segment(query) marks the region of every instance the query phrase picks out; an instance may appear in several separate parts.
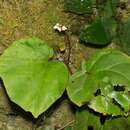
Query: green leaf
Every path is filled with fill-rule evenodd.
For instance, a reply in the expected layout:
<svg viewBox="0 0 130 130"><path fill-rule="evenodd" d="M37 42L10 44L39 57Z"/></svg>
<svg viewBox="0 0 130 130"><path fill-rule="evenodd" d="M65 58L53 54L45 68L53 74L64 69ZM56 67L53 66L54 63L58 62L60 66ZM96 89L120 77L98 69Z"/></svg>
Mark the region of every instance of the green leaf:
<svg viewBox="0 0 130 130"><path fill-rule="evenodd" d="M130 116L128 117L123 117L117 118L106 120L105 124L104 125L102 130L129 130L130 128Z"/></svg>
<svg viewBox="0 0 130 130"><path fill-rule="evenodd" d="M121 105L121 107L125 109L125 111L129 111L130 107L130 96L128 92L127 93L123 92L113 92L109 94L110 97L114 99L115 99L115 101Z"/></svg>
<svg viewBox="0 0 130 130"><path fill-rule="evenodd" d="M105 45L111 42L111 41L113 37L113 35L115 35L116 23L114 19L110 18L100 18L102 19L98 19L91 24L87 26L84 27L81 32L80 36L80 40L86 43L88 43L96 45Z"/></svg>
<svg viewBox="0 0 130 130"><path fill-rule="evenodd" d="M94 108L94 107L92 108L97 110L96 111L103 113L113 113L108 111L111 105L111 103L104 101L108 98L110 98L109 94L114 91L115 91L114 88L115 85L124 85L125 87L125 91L127 91L127 93L130 89L130 57L119 51L114 49L105 49L101 51L96 53L94 56L90 58L86 64L86 70L85 72L85 67L74 74L73 74L71 78L70 77L69 85L67 88L67 92L69 96L69 97L72 101L73 102L79 106L81 106L84 104L91 102L91 101L97 103L97 100L102 100L102 103L106 103L108 104L108 108L103 109L98 109ZM94 94L98 91L96 90L100 90L102 92L98 95L101 95L105 97L106 98L101 99L97 99L97 96ZM118 114L120 115L121 113L119 111L114 111L113 115L117 115L117 112L119 112ZM128 103L129 101L130 100L126 101L124 101ZM92 100L94 99L95 101ZM96 105L94 105L95 106L96 108Z"/></svg>
<svg viewBox="0 0 130 130"><path fill-rule="evenodd" d="M130 61L130 57L119 51L114 49L105 49L97 53L87 62L86 67L86 71L90 73L90 75L92 75L97 79L100 81L104 81L104 79L108 79L109 82L113 85L122 85L126 86L127 90L130 90Z"/></svg>
<svg viewBox="0 0 130 130"><path fill-rule="evenodd" d="M78 72L76 73L70 78L70 82L68 87L67 88L67 92L69 96L69 97L73 102L79 106L81 106L86 103L90 101L89 100L94 97L94 93L96 92L97 88L95 87L96 85L96 79L93 78L95 77L89 76L86 74L79 75L79 77L77 76ZM74 76L76 75L77 77L75 78Z"/></svg>
<svg viewBox="0 0 130 130"><path fill-rule="evenodd" d="M76 112L75 119L74 130L88 130L89 128L93 128L95 130L100 130L101 128L100 118L87 110L81 109Z"/></svg>
<svg viewBox="0 0 130 130"><path fill-rule="evenodd" d="M100 13L101 16L106 17L110 17L108 18L112 17L116 17L117 13L117 9L119 8L117 8L119 4L120 0L111 0L103 2L103 5L98 5L100 8L98 9ZM101 6L102 7L100 7L100 6Z"/></svg>
<svg viewBox="0 0 130 130"><path fill-rule="evenodd" d="M111 115L116 116L120 114L121 116L122 114L121 109L117 106L112 103L112 99L111 101L109 98L102 96L95 96L97 97L93 98L89 105L89 107L98 112L103 113L103 115Z"/></svg>
<svg viewBox="0 0 130 130"><path fill-rule="evenodd" d="M118 40L117 44L119 45L120 49L121 50L128 54L129 56L130 54L130 19L124 23L120 24L120 26L118 30L119 30L118 33L118 35L117 40Z"/></svg>
<svg viewBox="0 0 130 130"><path fill-rule="evenodd" d="M80 36L80 40L86 43L87 43L95 45L105 45L109 44L116 35L117 27L117 21L115 20L117 8L118 3L119 5L119 0L111 0L107 1L97 1L97 8L96 8L100 16L101 17L99 17L93 21L90 25L86 25L81 31Z"/></svg>
<svg viewBox="0 0 130 130"><path fill-rule="evenodd" d="M35 116L33 117L38 117L38 115L45 111L62 95L65 89L67 82L68 78L68 74L66 66L61 62L57 61L49 61L49 60L53 55L53 50L49 47L42 41L36 38L31 38L29 39L24 39L14 42L4 53L0 58L0 75L2 78L6 89L9 96L11 100L20 106L25 110L30 112Z"/></svg>
<svg viewBox="0 0 130 130"><path fill-rule="evenodd" d="M93 11L93 9L92 8L96 1L94 0L65 0L65 6L68 11L78 14L86 14L94 12Z"/></svg>
<svg viewBox="0 0 130 130"><path fill-rule="evenodd" d="M76 111L75 118L75 122L71 128L70 130L86 130L90 129L97 130L127 130L127 129L129 130L130 128L130 116L126 117L106 118L105 123L103 124L101 124L100 119L101 119L100 116L97 115L91 112L86 109L81 109L83 108L79 109L80 110Z"/></svg>

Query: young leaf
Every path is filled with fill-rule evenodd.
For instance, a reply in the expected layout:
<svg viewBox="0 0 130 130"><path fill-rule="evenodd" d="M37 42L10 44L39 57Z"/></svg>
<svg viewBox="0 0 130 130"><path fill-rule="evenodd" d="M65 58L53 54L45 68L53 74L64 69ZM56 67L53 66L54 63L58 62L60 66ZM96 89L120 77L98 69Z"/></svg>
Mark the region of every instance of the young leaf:
<svg viewBox="0 0 130 130"><path fill-rule="evenodd" d="M121 105L121 107L125 109L125 111L129 111L130 107L130 97L129 93L121 92L113 92L109 94L110 97L114 99L115 99L115 101Z"/></svg>
<svg viewBox="0 0 130 130"><path fill-rule="evenodd" d="M0 75L3 80L6 89L9 96L11 100L20 106L25 110L30 112L35 116L33 117L38 117L38 115L45 111L62 95L65 89L67 82L68 78L68 74L66 66L61 62L57 61L49 61L49 58L53 56L53 50L49 47L42 41L36 38L31 38L29 39L24 39L14 42L4 53L0 58Z"/></svg>
<svg viewBox="0 0 130 130"><path fill-rule="evenodd" d="M117 106L112 103L112 99L111 101L110 99L103 96L95 96L97 97L93 98L89 105L89 107L93 109L98 112L103 113L103 115L111 115L116 116L120 114L121 116L122 114L121 109Z"/></svg>
<svg viewBox="0 0 130 130"><path fill-rule="evenodd" d="M79 106L81 106L86 103L89 103L94 98L96 100L91 102L98 102L96 101L97 99L95 94L99 89L101 92L101 94L99 92L99 95L101 95L105 96L107 99L108 97L110 98L109 94L114 91L114 86L117 85L124 85L125 87L125 91L127 91L127 93L130 89L130 57L119 51L111 49L105 49L100 52L96 53L86 64L86 72L81 70L74 74L70 79L69 86L67 87L67 91L70 98L73 102ZM118 98L117 102L121 105L126 106L121 103L122 101L128 99L121 97L124 99ZM102 113L105 111L102 109L97 109L97 111ZM125 101L128 105L129 100ZM116 113L113 113L113 115L117 115L117 111ZM79 72L82 72L80 76ZM121 101L120 102L118 101L121 99ZM120 111L118 114L120 115ZM103 101L105 102L104 98ZM106 104L110 105L109 103Z"/></svg>

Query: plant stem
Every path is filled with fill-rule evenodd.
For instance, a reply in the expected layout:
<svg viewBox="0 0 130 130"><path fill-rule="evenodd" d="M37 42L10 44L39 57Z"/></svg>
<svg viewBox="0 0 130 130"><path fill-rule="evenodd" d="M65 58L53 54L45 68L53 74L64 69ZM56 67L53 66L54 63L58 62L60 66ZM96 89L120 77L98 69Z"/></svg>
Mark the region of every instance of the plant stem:
<svg viewBox="0 0 130 130"><path fill-rule="evenodd" d="M71 46L70 33L69 32L65 32L65 34L64 39L66 48L65 53L67 53L67 59L65 60L65 64L66 64L71 75L73 73L70 66L69 67L70 63L70 59L71 51Z"/></svg>

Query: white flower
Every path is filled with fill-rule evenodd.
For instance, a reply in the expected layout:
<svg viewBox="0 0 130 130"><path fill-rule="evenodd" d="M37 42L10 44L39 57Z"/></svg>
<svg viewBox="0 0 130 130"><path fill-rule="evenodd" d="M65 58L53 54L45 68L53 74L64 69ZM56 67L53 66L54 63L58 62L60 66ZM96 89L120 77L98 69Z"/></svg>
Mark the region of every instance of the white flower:
<svg viewBox="0 0 130 130"><path fill-rule="evenodd" d="M56 23L56 25L52 28L55 30L59 32L63 32L67 30L67 27L58 23Z"/></svg>

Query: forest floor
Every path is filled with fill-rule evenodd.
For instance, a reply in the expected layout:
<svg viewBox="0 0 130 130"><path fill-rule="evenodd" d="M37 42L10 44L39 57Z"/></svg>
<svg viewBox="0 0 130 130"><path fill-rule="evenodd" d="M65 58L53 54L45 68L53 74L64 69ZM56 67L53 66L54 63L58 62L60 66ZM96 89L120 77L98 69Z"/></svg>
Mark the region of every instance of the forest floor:
<svg viewBox="0 0 130 130"><path fill-rule="evenodd" d="M50 46L54 48L64 46L65 43L64 36L54 31L53 27L56 23L60 23L70 29L74 32L78 32L80 28L79 28L81 24L85 24L88 20L81 16L79 17L66 12L63 5L64 0L1 0L0 3L0 54L2 54L6 48L8 48L14 41L22 38L37 37L47 42ZM35 130L33 129L40 130L61 130L62 127L66 126L66 124L73 125L74 117L73 110L73 106L68 99L63 97L59 100L44 114L40 116L37 120L32 117L32 115L25 112L19 107L10 101L6 94L3 84L1 82L0 93L0 130ZM84 58L89 58L96 48L92 48L79 43L79 41L76 35L72 35L70 41L71 39L71 53L70 57L73 65L74 63L76 69L80 67L81 60ZM112 43L110 47L116 47ZM66 93L65 96L66 98Z"/></svg>

